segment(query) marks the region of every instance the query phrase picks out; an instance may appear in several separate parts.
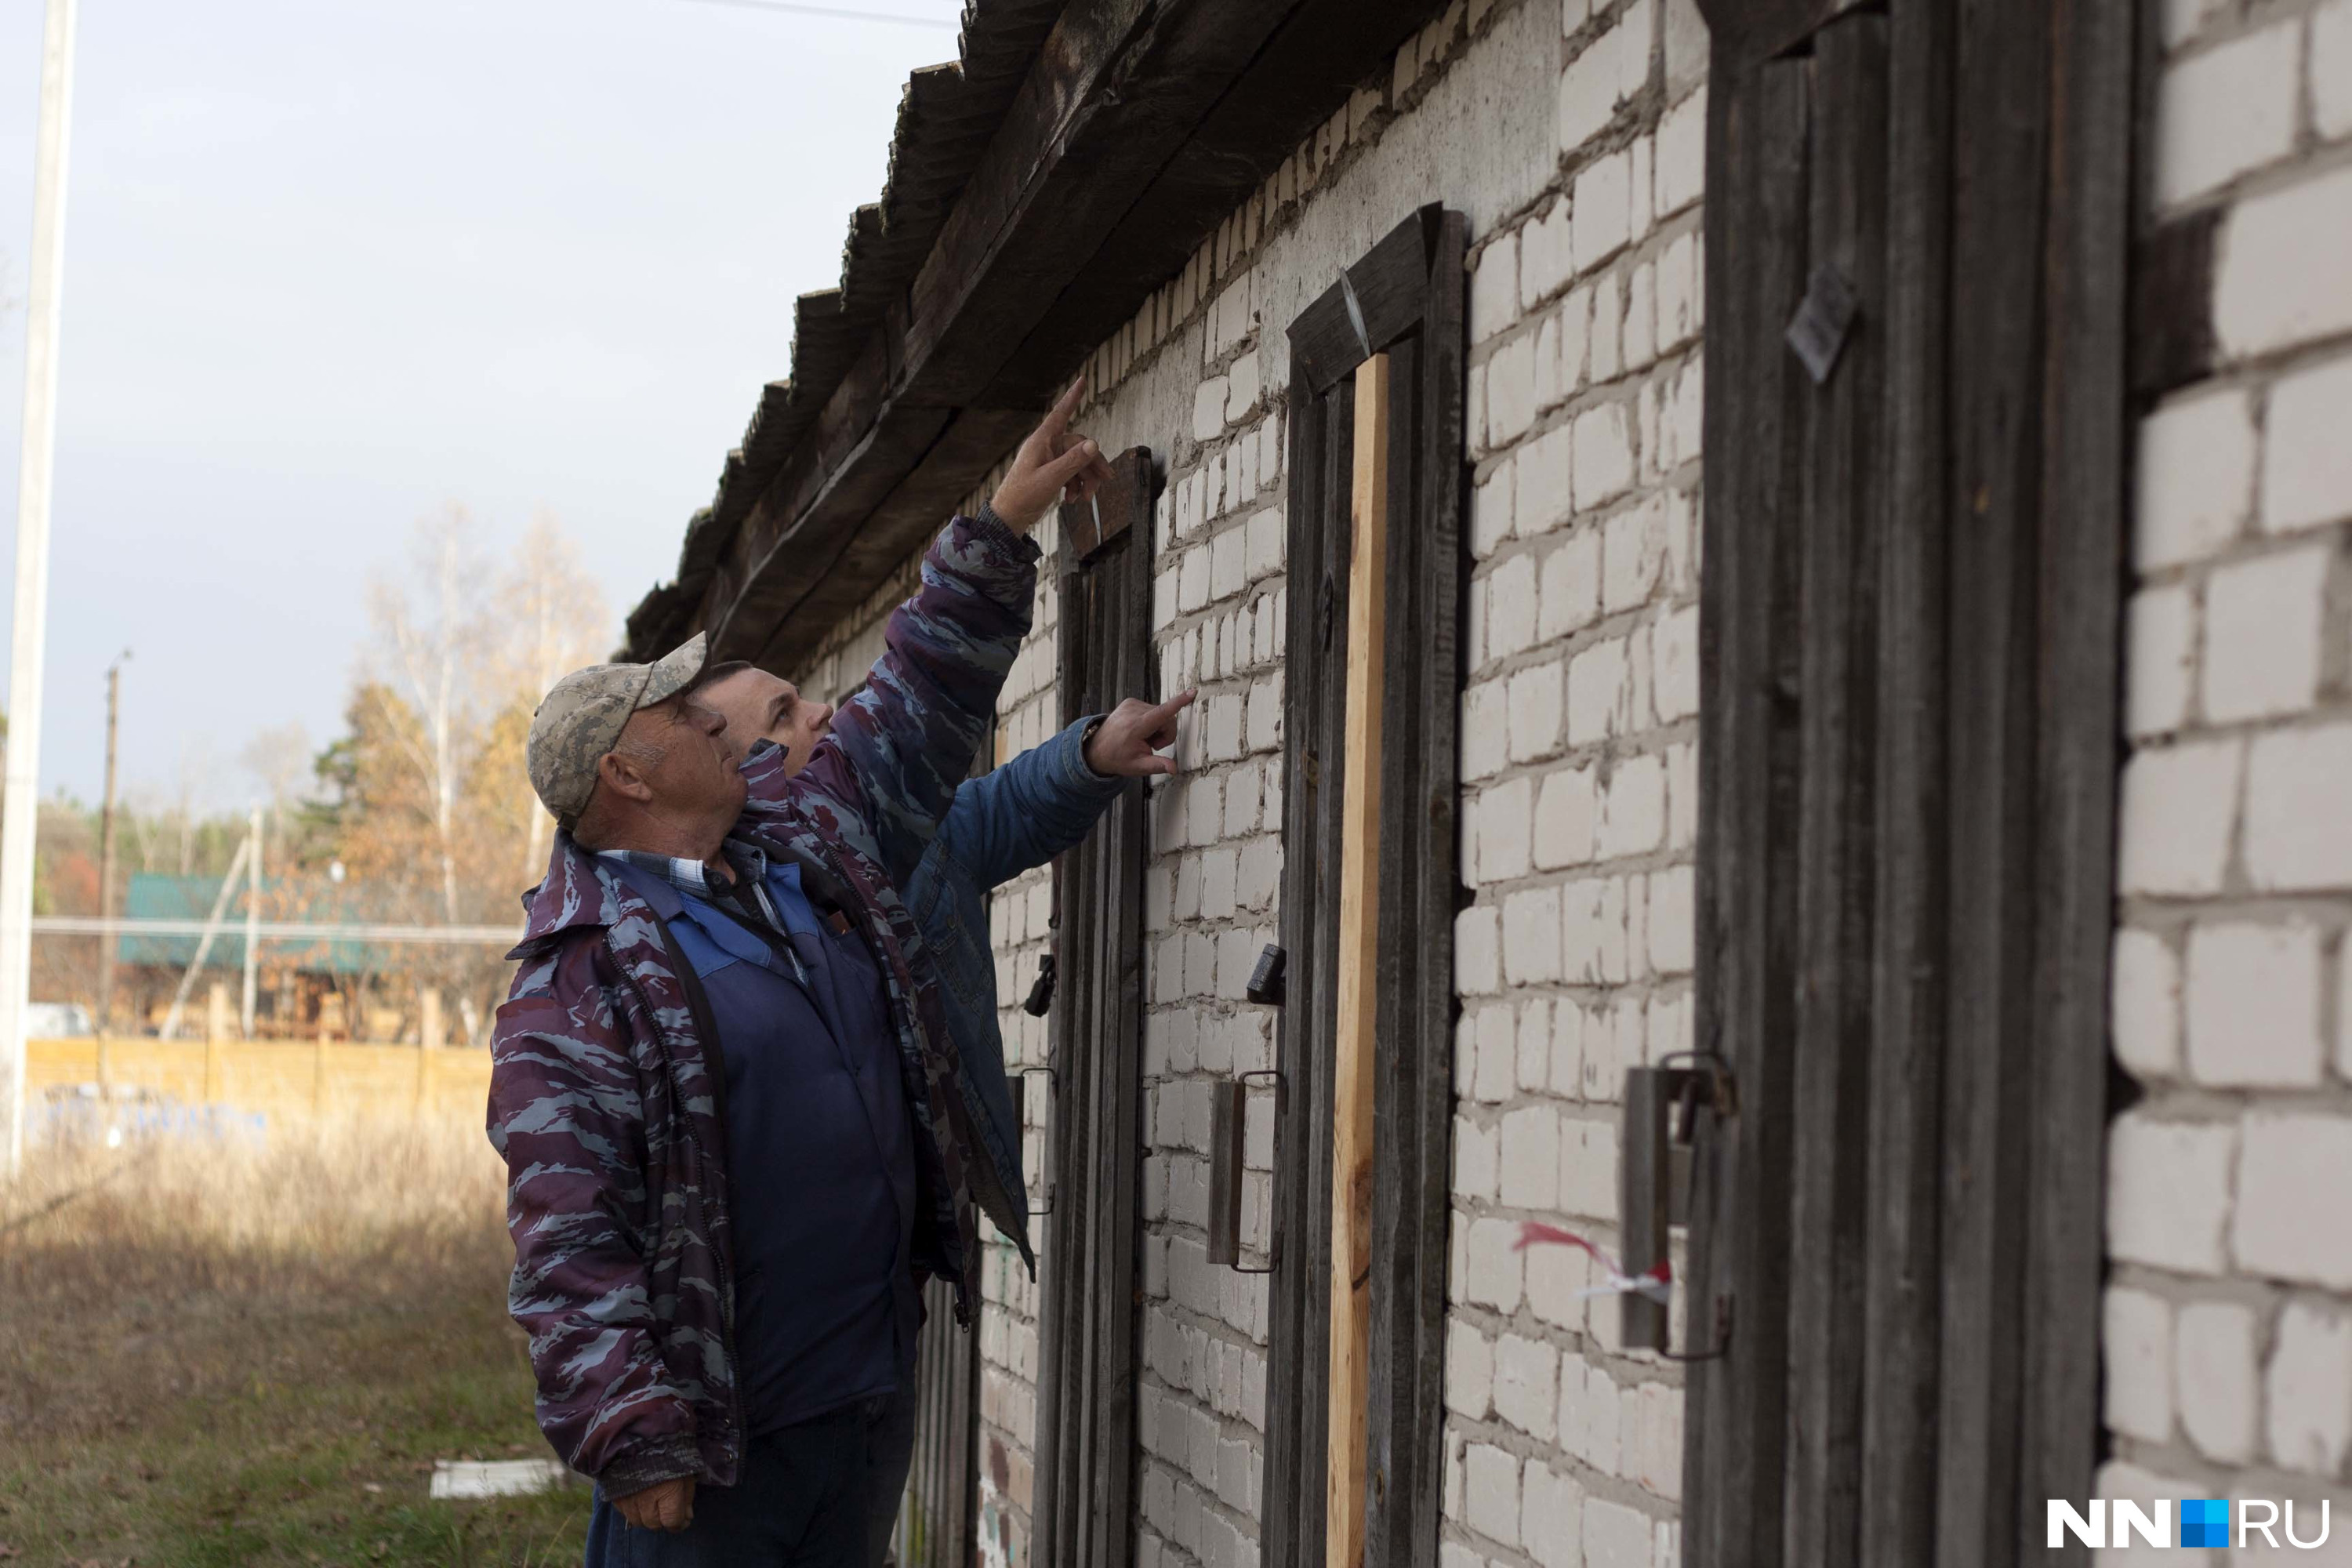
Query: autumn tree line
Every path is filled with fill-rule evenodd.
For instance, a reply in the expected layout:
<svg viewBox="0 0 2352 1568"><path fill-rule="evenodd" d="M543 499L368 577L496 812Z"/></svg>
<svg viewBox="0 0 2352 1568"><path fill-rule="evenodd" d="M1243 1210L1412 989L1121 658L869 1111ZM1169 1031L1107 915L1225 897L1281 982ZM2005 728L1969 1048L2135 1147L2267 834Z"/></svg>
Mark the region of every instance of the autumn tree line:
<svg viewBox="0 0 2352 1568"><path fill-rule="evenodd" d="M248 835L249 812L219 805L241 796L261 809L262 919L331 923L520 927L520 896L542 872L553 828L528 786L522 750L537 699L563 671L607 655L615 632L609 608L561 524L542 513L504 555L493 554L467 511L455 506L415 526L404 569L383 573L367 584L368 638L354 658L341 734L319 746L297 722L252 735L233 762L192 753L173 790L130 788L116 807L114 910L126 913L126 893L139 873L189 879L177 892L208 901ZM261 944L257 1036L415 1039L426 1016L425 993L438 993L448 1044L481 1043L509 967L492 944ZM100 913L101 807L60 794L41 803L36 914ZM34 942L33 996L97 1008L104 952L97 937L42 935ZM182 942L172 963L117 963L111 976L109 1033L152 1031L182 978L189 944ZM132 942L118 957L161 956L159 944ZM241 889L224 936L237 936L245 909ZM235 968L215 968L210 977L238 981Z"/></svg>

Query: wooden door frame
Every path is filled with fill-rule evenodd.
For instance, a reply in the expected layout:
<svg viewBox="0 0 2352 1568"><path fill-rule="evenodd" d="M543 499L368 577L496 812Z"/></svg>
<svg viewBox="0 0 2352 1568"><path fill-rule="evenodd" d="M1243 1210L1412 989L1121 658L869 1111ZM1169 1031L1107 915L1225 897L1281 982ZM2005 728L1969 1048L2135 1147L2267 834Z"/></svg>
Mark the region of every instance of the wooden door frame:
<svg viewBox="0 0 2352 1568"><path fill-rule="evenodd" d="M1038 1391L1032 1518L1032 1559L1055 1568L1127 1568L1135 1552L1136 1394L1142 1291L1140 1163L1146 1149L1140 1074L1144 996L1143 889L1148 800L1141 780L1129 780L1088 838L1055 862L1056 992L1052 1016L1051 1206L1040 1266ZM1152 692L1150 526L1156 479L1149 452L1136 447L1113 461L1115 479L1088 508L1063 507L1058 670L1063 724Z"/></svg>
<svg viewBox="0 0 2352 1568"><path fill-rule="evenodd" d="M1288 1101L1274 1173L1277 1256L1270 1292L1267 1452L1260 1544L1266 1568L1324 1568L1331 1236L1333 958L1345 699L1349 478L1353 458L1353 374L1375 352L1391 359L1385 669L1381 713L1377 1028L1387 1049L1377 1069L1364 1561L1386 1568L1435 1568L1442 1487L1441 1383L1451 1193L1450 1152L1454 1016L1452 932L1458 899L1458 725L1462 672L1465 218L1433 204L1415 212L1355 264L1291 324L1283 930L1289 975L1277 1055Z"/></svg>

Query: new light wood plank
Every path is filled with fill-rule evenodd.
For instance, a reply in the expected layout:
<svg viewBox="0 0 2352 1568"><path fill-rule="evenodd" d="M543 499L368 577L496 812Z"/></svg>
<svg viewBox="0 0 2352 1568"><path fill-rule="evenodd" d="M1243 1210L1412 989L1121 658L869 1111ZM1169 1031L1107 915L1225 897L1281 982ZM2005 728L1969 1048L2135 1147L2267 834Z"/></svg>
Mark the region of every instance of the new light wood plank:
<svg viewBox="0 0 2352 1568"><path fill-rule="evenodd" d="M1390 359L1382 353L1370 358L1357 371L1351 517L1354 547L1350 563L1337 1014L1333 1109L1331 1315L1326 1568L1361 1568L1363 1547L1370 1321L1378 947L1380 773L1385 657Z"/></svg>

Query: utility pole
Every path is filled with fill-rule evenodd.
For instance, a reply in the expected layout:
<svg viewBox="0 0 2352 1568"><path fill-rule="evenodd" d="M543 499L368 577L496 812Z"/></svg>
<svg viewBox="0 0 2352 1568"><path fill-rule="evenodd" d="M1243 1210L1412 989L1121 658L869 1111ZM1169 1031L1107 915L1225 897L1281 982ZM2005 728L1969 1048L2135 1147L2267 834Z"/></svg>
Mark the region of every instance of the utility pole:
<svg viewBox="0 0 2352 1568"><path fill-rule="evenodd" d="M5 1172L12 1181L21 1167L24 1137L26 1030L29 989L30 930L38 805L38 757L48 574L48 546L54 468L59 322L76 0L48 0L43 46L23 418L5 802L0 802L0 1114L5 1115Z"/></svg>
<svg viewBox="0 0 2352 1568"><path fill-rule="evenodd" d="M101 820L100 910L102 922L115 914L117 769L120 681L122 664L131 658L131 649L125 648L107 671L107 719L104 795ZM109 1032L116 944L116 935L110 928L101 933L96 1029L101 1038Z"/></svg>

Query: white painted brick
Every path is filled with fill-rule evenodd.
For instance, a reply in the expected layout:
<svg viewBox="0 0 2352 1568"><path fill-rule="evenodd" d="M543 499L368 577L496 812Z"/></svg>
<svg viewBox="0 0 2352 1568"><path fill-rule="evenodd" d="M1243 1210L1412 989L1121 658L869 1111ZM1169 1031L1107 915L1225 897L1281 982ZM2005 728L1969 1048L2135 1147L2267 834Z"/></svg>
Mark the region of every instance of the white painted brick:
<svg viewBox="0 0 2352 1568"><path fill-rule="evenodd" d="M2352 423L2352 357L2346 356L2281 379L2271 390L2264 442L2262 518L2265 531L2279 532L2313 527L2352 516L2352 442L2344 438ZM2346 14L2352 16L2352 0L2347 0Z"/></svg>
<svg viewBox="0 0 2352 1568"><path fill-rule="evenodd" d="M2142 420L2137 446L2136 560L2143 571L2206 558L2241 532L2249 512L2257 449L2250 404L2243 391L2202 394L2168 404Z"/></svg>
<svg viewBox="0 0 2352 1568"><path fill-rule="evenodd" d="M1454 1125L1453 1193L1454 1196L1493 1201L1498 1189L1499 1171L1499 1136L1496 1129L1482 1127L1465 1117L1457 1117ZM1465 1412L1475 1416L1483 1412L1473 1410ZM1450 1388L1448 1403L1453 1404Z"/></svg>
<svg viewBox="0 0 2352 1568"><path fill-rule="evenodd" d="M2176 584L2146 590L2132 596L2127 612L2128 647L2126 680L2127 731L2137 738L2177 730L2187 719L2192 685L2197 613L2193 596L2187 585Z"/></svg>
<svg viewBox="0 0 2352 1568"><path fill-rule="evenodd" d="M1484 885L1527 876L1531 867L1531 828L1535 786L1530 779L1519 776L1490 788L1478 798L1475 809L1478 847L1477 880Z"/></svg>
<svg viewBox="0 0 2352 1568"><path fill-rule="evenodd" d="M1491 776L1504 766L1507 752L1507 683L1497 679L1465 688L1462 725L1462 766L1465 777L1474 780Z"/></svg>
<svg viewBox="0 0 2352 1568"><path fill-rule="evenodd" d="M1699 330L1698 299L1701 282L1696 268L1697 245L1694 234L1683 234L1668 243L1657 260L1656 278L1657 346L1661 352L1671 352L1696 336ZM1678 5L1688 5L1693 0L1673 0Z"/></svg>
<svg viewBox="0 0 2352 1568"><path fill-rule="evenodd" d="M1229 369L1230 388L1226 419L1228 424L1236 424L1245 419L1255 411L1261 391L1259 357L1254 353L1238 358ZM1234 456L1235 462L1241 459L1241 449L1236 447Z"/></svg>
<svg viewBox="0 0 2352 1568"><path fill-rule="evenodd" d="M1447 1407L1472 1420L1483 1419L1487 1412L1493 1380L1493 1349L1475 1327L1457 1318L1446 1322L1444 1401Z"/></svg>
<svg viewBox="0 0 2352 1568"><path fill-rule="evenodd" d="M1633 1434L1626 1445L1627 1468L1632 1478L1655 1495L1679 1500L1681 1491L1681 1466L1684 1439L1682 1389L1654 1383L1643 1384L1627 1398L1633 1413Z"/></svg>
<svg viewBox="0 0 2352 1568"><path fill-rule="evenodd" d="M2308 925L2200 924L2189 933L2187 949L2187 1047L2191 1076L2201 1083L2223 1087L2294 1087L2318 1083L2321 1074L2319 933Z"/></svg>
<svg viewBox="0 0 2352 1568"><path fill-rule="evenodd" d="M1200 729L1205 758L1213 762L1232 761L1243 755L1245 700L1242 693L1230 691L1214 694L1201 702L1202 716ZM1202 815L1197 796L1192 820L1197 842L1212 842L1220 826L1215 814Z"/></svg>
<svg viewBox="0 0 2352 1568"><path fill-rule="evenodd" d="M1476 1056L1472 1091L1478 1101L1497 1105L1511 1099L1517 1090L1517 1022L1514 1010L1506 1005L1483 1008L1476 1016L1475 1038Z"/></svg>
<svg viewBox="0 0 2352 1568"><path fill-rule="evenodd" d="M1237 870L1237 854L1231 847L1212 851L1202 858L1200 916L1212 920L1229 919L1236 908L1235 888Z"/></svg>
<svg viewBox="0 0 2352 1568"><path fill-rule="evenodd" d="M1647 603L1655 591L1664 560L1666 521L1664 497L1653 495L1642 503L1608 519L1604 531L1602 601L1604 610L1612 614Z"/></svg>
<svg viewBox="0 0 2352 1568"><path fill-rule="evenodd" d="M1571 250L1573 264L1580 275L1625 247L1631 237L1632 200L1632 160L1629 153L1622 151L1593 162L1574 181Z"/></svg>
<svg viewBox="0 0 2352 1568"><path fill-rule="evenodd" d="M1518 263L1518 237L1515 231L1501 236L1485 248L1473 272L1470 303L1472 342L1482 342L1504 330L1517 319Z"/></svg>
<svg viewBox="0 0 2352 1568"><path fill-rule="evenodd" d="M1549 1104L1534 1104L1507 1112L1500 1124L1500 1202L1507 1207L1547 1211L1558 1201L1559 1164L1559 1117Z"/></svg>
<svg viewBox="0 0 2352 1568"><path fill-rule="evenodd" d="M1560 978L1561 943L1559 889L1549 887L1512 893L1504 901L1502 918L1505 978L1515 985L1552 982Z"/></svg>
<svg viewBox="0 0 2352 1568"><path fill-rule="evenodd" d="M1247 563L1247 531L1245 528L1228 528L1212 542L1212 596L1221 600L1238 593L1249 581Z"/></svg>
<svg viewBox="0 0 2352 1568"><path fill-rule="evenodd" d="M2323 137L2338 138L2352 134L2352 0L2334 0L2313 16L2308 46L2309 79L2316 127Z"/></svg>
<svg viewBox="0 0 2352 1568"><path fill-rule="evenodd" d="M1487 658L1503 658L1533 646L1538 637L1538 584L1536 561L1532 556L1522 552L1500 563L1485 582L1487 603L1486 627Z"/></svg>
<svg viewBox="0 0 2352 1568"><path fill-rule="evenodd" d="M2242 747L2234 741L2138 751L2126 764L2122 784L2120 885L2126 893L2210 894L2221 889L2236 816Z"/></svg>
<svg viewBox="0 0 2352 1568"><path fill-rule="evenodd" d="M2232 1242L2241 1268L2257 1274L2342 1289L2352 1288L2352 1205L2333 1199L2352 1190L2352 1120L2326 1113L2255 1111L2245 1118L2239 1169Z"/></svg>
<svg viewBox="0 0 2352 1568"><path fill-rule="evenodd" d="M1252 683L1248 700L1247 739L1250 751L1261 752L1278 750L1282 744L1284 679L1280 671Z"/></svg>
<svg viewBox="0 0 2352 1568"><path fill-rule="evenodd" d="M1628 278L1622 331L1622 354L1628 370L1643 369L1656 359L1658 340L1655 268L1645 261L1633 268ZM1635 192L1637 234L1646 226L1645 201L1648 186L1637 174ZM1645 142L1635 144L1636 166L1640 173L1649 143Z"/></svg>
<svg viewBox="0 0 2352 1568"><path fill-rule="evenodd" d="M2322 729L2297 729L2255 737L2246 762L2246 879L2264 892L2352 887L2352 810L2344 803L2352 798L2352 724L2332 724Z"/></svg>
<svg viewBox="0 0 2352 1568"><path fill-rule="evenodd" d="M2195 1447L2210 1459L2242 1464L2252 1457L2256 1428L2257 1391L2256 1319L2252 1309L2239 1302L2200 1302L2189 1303L2179 1312L2175 1326L2176 1373L2181 1425Z"/></svg>
<svg viewBox="0 0 2352 1568"><path fill-rule="evenodd" d="M2336 1069L2340 1077L2352 1078L2352 960L2340 951L2338 957L2338 975L2336 1004Z"/></svg>
<svg viewBox="0 0 2352 1568"><path fill-rule="evenodd" d="M1587 356L1590 380L1594 385L1614 379L1621 372L1622 300L1618 275L1612 272L1594 281L1591 291L1591 311Z"/></svg>
<svg viewBox="0 0 2352 1568"><path fill-rule="evenodd" d="M1566 1213L1612 1221L1617 1214L1618 1137L1615 1122L1563 1118L1560 1129L1560 1207Z"/></svg>
<svg viewBox="0 0 2352 1568"><path fill-rule="evenodd" d="M1618 58L1622 29L1613 28L1593 39L1564 69L1559 84L1556 121L1558 146L1562 153L1575 153L1611 122L1622 100L1621 70Z"/></svg>
<svg viewBox="0 0 2352 1568"><path fill-rule="evenodd" d="M1502 345L1486 365L1488 435L1498 447L1516 441L1530 428L1536 415L1535 356L1538 339L1532 334L1524 334Z"/></svg>
<svg viewBox="0 0 2352 1568"><path fill-rule="evenodd" d="M1546 213L1525 225L1519 235L1519 300L1522 311L1530 311L1543 300L1563 289L1572 275L1570 206L1564 199L1558 199Z"/></svg>
<svg viewBox="0 0 2352 1568"><path fill-rule="evenodd" d="M1560 325L1557 312L1545 317L1538 325L1535 365L1536 400L1539 411L1548 412L1559 406L1568 394L1562 383L1560 358Z"/></svg>
<svg viewBox="0 0 2352 1568"><path fill-rule="evenodd" d="M2216 722L2297 712L2308 707L2317 695L2330 546L2318 543L2215 569L2206 589L2202 701L2206 721Z"/></svg>
<svg viewBox="0 0 2352 1568"><path fill-rule="evenodd" d="M1549 642L1569 636L1592 623L1599 616L1601 549L1600 531L1590 528L1577 531L1543 560L1539 579L1538 636Z"/></svg>
<svg viewBox="0 0 2352 1568"><path fill-rule="evenodd" d="M2117 1286L2107 1290L2104 1304L2102 1346L2105 1358L2104 1405L2105 1422L2111 1429L2160 1444L2170 1439L2172 1422L2172 1321L2169 1305L2158 1296Z"/></svg>
<svg viewBox="0 0 2352 1568"><path fill-rule="evenodd" d="M1696 751L1695 745L1685 744L1667 748L1670 794L1669 847L1686 849L1695 843L1697 800Z"/></svg>
<svg viewBox="0 0 2352 1568"><path fill-rule="evenodd" d="M2109 1133L2107 1229L2110 1253L2118 1258L2194 1274L2218 1275L2225 1268L2222 1237L2231 1207L2231 1167L2237 1152L2237 1129L2230 1124L2158 1121L2134 1110L2115 1121Z"/></svg>
<svg viewBox="0 0 2352 1568"><path fill-rule="evenodd" d="M1523 762L1551 754L1559 748L1563 700L1563 671L1556 662L1517 672L1508 679L1508 755L1513 762Z"/></svg>
<svg viewBox="0 0 2352 1568"><path fill-rule="evenodd" d="M1661 216L1675 214L1696 202L1705 189L1706 91L1703 87L1665 114L1656 133L1655 205Z"/></svg>
<svg viewBox="0 0 2352 1568"><path fill-rule="evenodd" d="M2345 288L2342 269L2327 260L2352 254L2352 167L2339 167L2291 186L2242 201L2224 221L2220 240L2214 316L2216 333L2227 356L2238 358L2352 329L2352 289Z"/></svg>
<svg viewBox="0 0 2352 1568"><path fill-rule="evenodd" d="M2269 1455L2282 1467L2309 1475L2333 1478L2340 1475L2352 1437L2352 1322L2339 1302L2289 1301L2279 1319L2267 1374Z"/></svg>
<svg viewBox="0 0 2352 1568"><path fill-rule="evenodd" d="M1525 1253L1526 1289L1529 1308L1537 1318L1554 1326L1574 1331L1584 1327L1587 1300L1580 1294L1591 1284L1584 1254L1571 1247L1540 1246L1528 1248Z"/></svg>
<svg viewBox="0 0 2352 1568"><path fill-rule="evenodd" d="M2239 174L2284 155L2292 149L2297 100L2300 24L2287 23L2246 35L2166 68L2158 93L2155 181L2158 204L2170 205L2216 188Z"/></svg>
<svg viewBox="0 0 2352 1568"><path fill-rule="evenodd" d="M1651 628L1654 706L1660 722L1669 722L1697 714L1699 699L1698 612L1696 605L1659 619Z"/></svg>
<svg viewBox="0 0 2352 1568"><path fill-rule="evenodd" d="M1517 1082L1522 1091L1542 1092L1549 1088L1550 1076L1552 1002L1540 996L1529 1001L1519 1014Z"/></svg>
<svg viewBox="0 0 2352 1568"><path fill-rule="evenodd" d="M1631 240L1637 244L1647 237L1655 226L1655 213L1653 184L1653 169L1654 159L1654 138L1645 134L1633 142L1630 149L1631 157L1632 203L1630 216Z"/></svg>
<svg viewBox="0 0 2352 1568"><path fill-rule="evenodd" d="M1230 386L1226 378L1221 376L1205 380L1196 388L1192 428L1194 439L1204 442L1215 439L1223 432Z"/></svg>
<svg viewBox="0 0 2352 1568"><path fill-rule="evenodd" d="M1223 791L1224 833L1229 839L1245 837L1256 832L1260 818L1260 770L1256 764L1244 764L1227 775Z"/></svg>
<svg viewBox="0 0 2352 1568"><path fill-rule="evenodd" d="M1495 1349L1494 1404L1499 1417L1518 1429L1538 1438L1550 1439L1556 1428L1559 1352L1552 1345L1507 1332L1497 1340Z"/></svg>
<svg viewBox="0 0 2352 1568"><path fill-rule="evenodd" d="M1251 518L1247 526L1247 571L1252 581L1280 571L1284 564L1286 542L1285 515L1278 509L1260 511Z"/></svg>
<svg viewBox="0 0 2352 1568"><path fill-rule="evenodd" d="M1572 395L1585 387L1590 378L1589 364L1593 294L1590 288L1579 288L1567 294L1556 315L1560 326L1559 379L1562 395Z"/></svg>
<svg viewBox="0 0 2352 1568"><path fill-rule="evenodd" d="M1549 870L1589 862L1593 857L1596 817L1595 778L1591 768L1559 770L1544 776L1535 805L1532 852L1535 866Z"/></svg>
<svg viewBox="0 0 2352 1568"><path fill-rule="evenodd" d="M1623 404L1607 404L1586 411L1575 419L1572 474L1575 509L1580 512L1604 504L1627 491L1635 474L1632 433Z"/></svg>
<svg viewBox="0 0 2352 1568"><path fill-rule="evenodd" d="M1632 712L1632 693L1627 667L1625 640L1613 638L1587 648L1570 661L1569 674L1569 739L1571 745L1586 745L1629 728Z"/></svg>
<svg viewBox="0 0 2352 1568"><path fill-rule="evenodd" d="M1564 425L1526 444L1516 456L1515 531L1522 538L1533 538L1559 527L1570 518L1573 505L1570 479L1571 429Z"/></svg>
<svg viewBox="0 0 2352 1568"><path fill-rule="evenodd" d="M1648 1516L1622 1505L1596 1499L1588 1499L1582 1511L1584 1568L1653 1568L1653 1532Z"/></svg>
<svg viewBox="0 0 2352 1568"><path fill-rule="evenodd" d="M1627 980L1627 914L1623 881L1616 878L1598 878L1565 884L1561 889L1563 922L1568 972L1570 984L1617 984Z"/></svg>
<svg viewBox="0 0 2352 1568"><path fill-rule="evenodd" d="M2143 1080L2174 1076L2179 1069L2180 981L2178 963L2170 947L2157 933L2124 928L2116 933L2111 978L2113 1041L2117 1058L2126 1068Z"/></svg>
<svg viewBox="0 0 2352 1568"><path fill-rule="evenodd" d="M1498 1218L1485 1217L1473 1220L1468 1229L1465 1281L1466 1298L1474 1303L1489 1306L1507 1314L1517 1310L1522 1290L1521 1255L1515 1247L1517 1226Z"/></svg>
<svg viewBox="0 0 2352 1568"><path fill-rule="evenodd" d="M1520 1538L1528 1553L1542 1568L1580 1568L1583 1490L1571 1477L1556 1474L1541 1461L1529 1460L1525 1467Z"/></svg>
<svg viewBox="0 0 2352 1568"><path fill-rule="evenodd" d="M1490 1445L1475 1443L1468 1447L1465 1458L1467 1521L1474 1530L1502 1544L1516 1545L1518 1540L1519 1485L1519 1461L1517 1457Z"/></svg>
<svg viewBox="0 0 2352 1568"><path fill-rule="evenodd" d="M1663 756L1646 754L1622 761L1610 774L1596 837L1597 854L1603 859L1642 854L1656 849L1663 844L1665 831L1665 773Z"/></svg>
<svg viewBox="0 0 2352 1568"><path fill-rule="evenodd" d="M1464 910L1456 918L1455 944L1456 991L1463 995L1492 994L1499 990L1499 913L1495 908L1481 906Z"/></svg>
<svg viewBox="0 0 2352 1568"><path fill-rule="evenodd" d="M1205 548L1196 548L1186 552L1181 561L1177 599L1179 610L1188 614L1201 608L1209 602L1211 579L1211 552Z"/></svg>
<svg viewBox="0 0 2352 1568"><path fill-rule="evenodd" d="M1691 973L1695 961L1695 896L1693 869L1685 865L1655 873L1649 879L1649 952L1652 968L1664 976Z"/></svg>
<svg viewBox="0 0 2352 1568"><path fill-rule="evenodd" d="M1509 536L1513 526L1513 466L1507 459L1474 489L1471 511L1472 552L1475 559L1483 561L1492 554L1501 541Z"/></svg>

